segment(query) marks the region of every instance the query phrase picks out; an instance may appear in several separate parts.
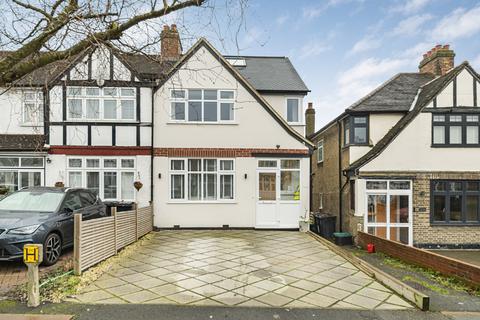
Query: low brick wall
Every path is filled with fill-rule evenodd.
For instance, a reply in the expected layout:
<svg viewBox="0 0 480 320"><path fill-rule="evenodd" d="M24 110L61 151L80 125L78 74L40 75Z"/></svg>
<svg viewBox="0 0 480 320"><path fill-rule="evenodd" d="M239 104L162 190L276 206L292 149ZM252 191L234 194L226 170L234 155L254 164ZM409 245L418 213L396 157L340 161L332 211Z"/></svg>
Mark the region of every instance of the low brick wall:
<svg viewBox="0 0 480 320"><path fill-rule="evenodd" d="M368 243L373 243L377 252L385 253L390 256L395 257L407 262L424 267L430 268L448 276L454 276L462 279L475 286L480 286L480 267L424 250L381 238L359 231L357 237L358 244L365 249Z"/></svg>

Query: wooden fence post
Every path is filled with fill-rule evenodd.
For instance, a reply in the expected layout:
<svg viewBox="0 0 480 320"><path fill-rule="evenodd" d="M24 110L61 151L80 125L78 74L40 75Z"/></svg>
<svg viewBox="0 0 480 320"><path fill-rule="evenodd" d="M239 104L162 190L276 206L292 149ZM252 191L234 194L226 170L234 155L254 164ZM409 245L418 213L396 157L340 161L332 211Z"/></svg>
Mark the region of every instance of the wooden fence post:
<svg viewBox="0 0 480 320"><path fill-rule="evenodd" d="M134 211L135 215L135 236L136 242L139 238L138 227L138 213L137 209L138 209L137 203L134 203L133 206Z"/></svg>
<svg viewBox="0 0 480 320"><path fill-rule="evenodd" d="M77 275L81 275L82 270L81 261L81 235L82 215L80 214L74 214L74 274Z"/></svg>
<svg viewBox="0 0 480 320"><path fill-rule="evenodd" d="M114 220L114 251L116 255L118 253L117 240L118 235L117 230L117 208L115 207L111 207L111 216L113 216Z"/></svg>

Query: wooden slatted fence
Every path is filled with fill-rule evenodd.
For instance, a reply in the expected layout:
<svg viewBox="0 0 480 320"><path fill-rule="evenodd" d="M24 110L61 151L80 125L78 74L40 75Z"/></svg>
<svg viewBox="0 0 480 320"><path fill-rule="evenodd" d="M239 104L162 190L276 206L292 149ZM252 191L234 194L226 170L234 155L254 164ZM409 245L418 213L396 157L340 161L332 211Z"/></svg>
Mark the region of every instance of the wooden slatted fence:
<svg viewBox="0 0 480 320"><path fill-rule="evenodd" d="M82 271L116 254L119 250L136 241L141 237L153 230L153 210L152 206L138 208L135 206L133 210L129 211L117 212L115 206L111 211L112 215L107 217L83 221L81 214L74 214L74 273L79 276Z"/></svg>

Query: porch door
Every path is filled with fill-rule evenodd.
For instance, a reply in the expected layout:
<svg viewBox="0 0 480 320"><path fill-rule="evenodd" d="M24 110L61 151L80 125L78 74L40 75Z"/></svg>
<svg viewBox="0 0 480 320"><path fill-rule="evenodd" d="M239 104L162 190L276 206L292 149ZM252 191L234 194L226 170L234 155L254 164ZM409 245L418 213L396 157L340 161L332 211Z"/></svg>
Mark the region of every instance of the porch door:
<svg viewBox="0 0 480 320"><path fill-rule="evenodd" d="M279 222L277 218L277 207L278 187L277 170L270 170L268 171L258 171L257 176L257 193L258 197L256 215L256 228L272 228L277 226Z"/></svg>

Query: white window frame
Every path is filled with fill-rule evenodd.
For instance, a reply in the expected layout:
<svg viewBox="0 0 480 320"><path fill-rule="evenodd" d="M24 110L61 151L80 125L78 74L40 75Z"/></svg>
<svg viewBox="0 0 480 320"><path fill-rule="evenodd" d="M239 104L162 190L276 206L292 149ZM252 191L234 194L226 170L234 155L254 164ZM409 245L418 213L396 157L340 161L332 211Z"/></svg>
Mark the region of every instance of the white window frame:
<svg viewBox="0 0 480 320"><path fill-rule="evenodd" d="M287 123L295 125L302 125L303 123L303 116L302 118L303 112L302 113L303 107L303 100L299 97L291 96L287 96L285 99L285 119L287 122ZM298 101L298 121L289 121L288 118L288 100L291 100L289 99L293 99Z"/></svg>
<svg viewBox="0 0 480 320"><path fill-rule="evenodd" d="M319 141L317 145L317 163L323 163L324 161L324 141L323 139Z"/></svg>
<svg viewBox="0 0 480 320"><path fill-rule="evenodd" d="M169 171L168 178L168 184L169 202L176 203L232 203L236 201L236 195L237 191L236 182L236 162L234 158L213 158L192 157L188 158L168 158L168 167ZM194 171L188 171L188 160L201 160L201 170L193 172L200 175L201 175L200 184L200 200L188 200L188 194L189 187L188 180L188 174ZM217 174L217 183L216 190L217 200L204 200L204 195L203 178L204 174ZM233 176L233 199L220 199L221 189L221 185L220 180L222 175L229 175ZM172 175L183 175L184 179L183 199L172 198ZM204 166L204 160L216 160L216 171L205 171ZM220 170L220 160L233 161L233 170ZM184 165L183 170L172 170L172 161L183 161Z"/></svg>
<svg viewBox="0 0 480 320"><path fill-rule="evenodd" d="M236 90L232 89L223 89L213 88L209 89L201 88L171 88L169 91L169 123L201 124L211 125L220 124L235 124L236 122L235 101L236 103ZM204 106L205 102L209 102L212 101L217 101L217 121L204 121ZM188 105L189 101L200 102L201 104L201 119L198 121L190 121L188 115ZM221 103L229 103L233 104L232 111L233 118L229 120L221 120ZM172 107L173 103L184 103L184 119L173 119L174 115ZM217 90L217 100L204 100L204 90ZM189 99L189 90L202 90L202 99ZM221 92L233 92L233 98L229 99L221 98ZM184 98L173 97L173 91L184 91Z"/></svg>
<svg viewBox="0 0 480 320"><path fill-rule="evenodd" d="M66 116L68 121L83 122L137 122L137 91L135 87L108 87L78 86L67 86L66 89ZM104 104L105 100L116 100L116 119L105 119ZM71 118L69 110L69 101L74 99L77 100L81 100L81 104L82 110L81 117L77 118ZM87 118L87 100L99 100L99 114L98 118ZM133 117L128 119L123 119L121 101L129 101L133 102ZM117 92L117 96L104 95L104 89L116 88ZM99 95L86 95L86 89L99 89ZM134 92L133 96L122 96L121 92L122 89L133 90ZM69 95L69 89L81 89L81 94L77 96Z"/></svg>
<svg viewBox="0 0 480 320"><path fill-rule="evenodd" d="M257 176L259 172L276 172L276 191L277 197L276 201L279 203L288 203L297 204L301 202L304 195L302 191L302 163L301 159L295 158L257 158ZM281 200L281 175L282 171L299 171L299 200ZM280 163L284 160L295 160L299 161L299 168L282 168ZM271 166L272 167L260 167L259 165L260 161L275 161L276 163L275 167ZM258 187L259 189L258 182L256 187L257 191L257 198L260 198Z"/></svg>
<svg viewBox="0 0 480 320"><path fill-rule="evenodd" d="M39 90L22 90L22 108L21 113L22 111L21 119L22 125L27 126L43 126L44 114L44 100L43 91ZM30 116L30 121L27 121L26 116L27 111L26 104L34 104L34 109ZM33 94L36 98L31 100L26 98L26 94Z"/></svg>
<svg viewBox="0 0 480 320"><path fill-rule="evenodd" d="M45 158L37 156L15 156L3 156L0 158L13 158L18 159L18 166L0 166L0 172L15 172L18 174L17 181L17 188L20 189L26 186L21 186L21 173L40 173L41 181L39 186L44 186L44 176ZM35 158L42 159L42 166L22 166L22 159L26 158Z"/></svg>
<svg viewBox="0 0 480 320"><path fill-rule="evenodd" d="M66 165L67 169L66 176L66 185L70 186L69 176L70 172L81 172L82 186L83 188L87 188L86 182L87 172L99 172L99 197L105 201L116 201L129 202L136 201L137 192L134 187L132 182L133 194L133 199L122 199L121 197L122 193L121 178L123 172L129 172L134 174L134 181L137 174L136 165L137 165L137 161L135 157L106 157L90 156L86 157L82 156L69 156L66 160ZM104 172L116 172L117 174L117 198L104 198ZM133 160L134 164L133 168L124 168L120 165L122 160ZM86 164L88 159L92 159L99 160L99 167L87 167ZM69 162L72 159L81 159L82 163L81 167L70 167ZM104 160L117 160L116 167L104 167Z"/></svg>
<svg viewBox="0 0 480 320"><path fill-rule="evenodd" d="M365 197L364 201L365 205L364 224L364 232L368 234L368 227L386 227L386 239L390 239L390 227L408 227L409 246L413 246L413 185L413 181L406 179L404 180L366 180L365 185ZM405 195L409 197L408 203L409 207L408 218L408 223L390 223L390 196L397 196ZM368 222L368 201L369 195L386 195L386 222L379 223L375 222ZM367 189L366 186L368 181L383 182L387 182L387 189ZM410 182L410 189L398 190L390 188L390 182Z"/></svg>

